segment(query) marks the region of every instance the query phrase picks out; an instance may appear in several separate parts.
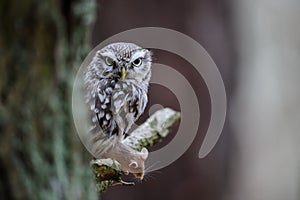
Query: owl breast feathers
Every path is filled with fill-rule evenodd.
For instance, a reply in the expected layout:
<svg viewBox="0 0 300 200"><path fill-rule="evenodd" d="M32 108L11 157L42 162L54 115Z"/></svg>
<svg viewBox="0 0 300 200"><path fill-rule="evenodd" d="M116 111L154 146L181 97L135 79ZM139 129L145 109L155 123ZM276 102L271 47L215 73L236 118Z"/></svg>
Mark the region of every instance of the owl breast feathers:
<svg viewBox="0 0 300 200"><path fill-rule="evenodd" d="M97 138L110 138L115 137L121 139L129 130L133 124L140 116L144 112L148 99L147 97L148 87L151 75L151 52L132 43L113 43L97 51L93 59L85 71L84 77L86 92L85 97L89 110L89 122L91 126L91 134L95 134Z"/></svg>

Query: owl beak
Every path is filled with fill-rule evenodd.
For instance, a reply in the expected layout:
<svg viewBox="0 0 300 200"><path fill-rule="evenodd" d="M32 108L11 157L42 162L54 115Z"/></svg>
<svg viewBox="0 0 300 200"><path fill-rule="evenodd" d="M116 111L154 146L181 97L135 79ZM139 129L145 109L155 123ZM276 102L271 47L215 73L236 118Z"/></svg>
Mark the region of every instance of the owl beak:
<svg viewBox="0 0 300 200"><path fill-rule="evenodd" d="M122 80L124 80L126 76L126 72L125 67L122 67L121 70L121 76Z"/></svg>

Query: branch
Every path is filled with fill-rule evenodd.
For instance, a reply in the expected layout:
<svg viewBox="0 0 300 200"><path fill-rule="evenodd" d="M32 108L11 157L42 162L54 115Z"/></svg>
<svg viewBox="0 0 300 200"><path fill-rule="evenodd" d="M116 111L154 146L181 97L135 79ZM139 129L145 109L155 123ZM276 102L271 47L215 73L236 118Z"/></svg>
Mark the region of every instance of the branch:
<svg viewBox="0 0 300 200"><path fill-rule="evenodd" d="M136 129L124 140L124 144L125 144L139 151L144 147L152 146L153 145L167 136L171 127L172 127L174 123L180 119L180 113L173 110L169 108L165 108L156 112L151 116L141 125ZM91 165L96 178L96 183L98 191L101 193L105 192L108 187L114 185L134 185L134 183L129 183L122 180L122 172L120 168L120 164L116 161L112 159L99 159L91 161Z"/></svg>

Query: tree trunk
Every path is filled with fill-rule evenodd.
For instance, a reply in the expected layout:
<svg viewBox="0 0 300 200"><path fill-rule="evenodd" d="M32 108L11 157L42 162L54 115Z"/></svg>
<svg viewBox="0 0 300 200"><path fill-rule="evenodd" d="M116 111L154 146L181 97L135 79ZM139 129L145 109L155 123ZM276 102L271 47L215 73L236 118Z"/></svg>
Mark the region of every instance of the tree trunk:
<svg viewBox="0 0 300 200"><path fill-rule="evenodd" d="M74 76L89 48L91 25L93 24L96 8L94 0L61 1L55 0L35 1L31 0L21 1L0 1L0 8L0 99L0 199L96 199L97 197L89 162L90 156L83 148L75 132L70 107L72 86Z"/></svg>
<svg viewBox="0 0 300 200"><path fill-rule="evenodd" d="M237 139L240 145L240 154L235 160L233 171L235 178L232 185L233 189L232 194L228 199L258 200L262 199L269 200L299 200L299 185L300 163L299 154L300 150L299 143L299 120L299 102L300 92L299 88L300 60L299 56L300 52L299 34L300 1L283 1L261 0L243 1L234 1L235 18L240 57L240 65L237 95L233 104L231 116L235 126Z"/></svg>

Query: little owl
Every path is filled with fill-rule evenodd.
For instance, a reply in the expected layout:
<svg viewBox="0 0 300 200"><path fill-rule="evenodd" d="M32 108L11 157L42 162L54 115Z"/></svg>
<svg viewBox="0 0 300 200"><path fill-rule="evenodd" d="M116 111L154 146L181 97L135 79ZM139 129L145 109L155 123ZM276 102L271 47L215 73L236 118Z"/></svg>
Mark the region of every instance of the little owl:
<svg viewBox="0 0 300 200"><path fill-rule="evenodd" d="M144 174L144 162L147 158L149 152L144 147L141 152L135 151L121 142L135 121L137 120L144 111L148 100L147 95L149 82L151 75L151 52L135 44L122 42L110 44L96 52L91 62L88 66L84 74L84 78L86 90L86 102L89 108L89 113L91 128L90 133L92 138L90 142L93 155L97 158L112 158L118 161L121 165L121 169L126 173L132 172L138 178L142 179Z"/></svg>

